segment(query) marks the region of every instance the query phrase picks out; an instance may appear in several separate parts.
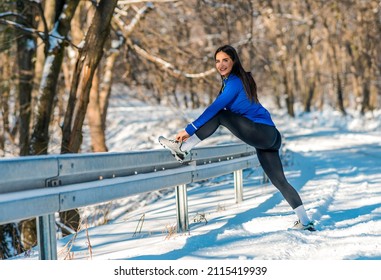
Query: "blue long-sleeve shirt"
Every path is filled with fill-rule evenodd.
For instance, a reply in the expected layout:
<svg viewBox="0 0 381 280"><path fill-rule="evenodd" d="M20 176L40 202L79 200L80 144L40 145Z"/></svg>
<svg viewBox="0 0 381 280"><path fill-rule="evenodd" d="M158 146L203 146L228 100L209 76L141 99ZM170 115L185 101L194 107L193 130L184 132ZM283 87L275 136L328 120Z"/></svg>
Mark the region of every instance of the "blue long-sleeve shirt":
<svg viewBox="0 0 381 280"><path fill-rule="evenodd" d="M224 80L224 86L222 91L212 104L206 108L206 110L194 121L186 126L185 131L191 136L202 126L216 115L220 111L224 109L229 110L232 112L239 114L255 122L275 126L268 111L260 103L252 102L250 100L247 96L242 82L239 77L234 74L230 74L227 79Z"/></svg>

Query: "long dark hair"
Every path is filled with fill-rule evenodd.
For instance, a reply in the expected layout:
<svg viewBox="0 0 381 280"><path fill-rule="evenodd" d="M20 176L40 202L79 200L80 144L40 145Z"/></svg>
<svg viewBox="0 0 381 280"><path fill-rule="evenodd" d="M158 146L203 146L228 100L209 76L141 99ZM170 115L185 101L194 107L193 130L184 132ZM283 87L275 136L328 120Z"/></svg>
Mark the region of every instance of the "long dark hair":
<svg viewBox="0 0 381 280"><path fill-rule="evenodd" d="M226 45L219 47L216 51L214 56L215 60L216 58L217 53L221 52L221 51L225 53L232 59L233 63L233 65L231 73L232 73L238 76L241 80L243 84L246 93L249 99L253 102L254 102L258 103L257 88L256 83L251 73L252 72L246 72L243 67L240 61L237 51L232 46L228 45Z"/></svg>

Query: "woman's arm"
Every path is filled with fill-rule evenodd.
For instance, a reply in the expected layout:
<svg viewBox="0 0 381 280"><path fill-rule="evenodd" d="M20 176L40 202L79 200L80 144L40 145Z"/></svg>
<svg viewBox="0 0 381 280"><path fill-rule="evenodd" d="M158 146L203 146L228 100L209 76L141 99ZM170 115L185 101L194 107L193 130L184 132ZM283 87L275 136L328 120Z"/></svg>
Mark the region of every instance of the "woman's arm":
<svg viewBox="0 0 381 280"><path fill-rule="evenodd" d="M222 92L215 100L212 104L208 106L202 114L194 121L186 126L185 130L188 135L192 135L203 125L217 114L221 110L227 107L236 97L243 86L239 78L235 76L230 78L232 79L227 81L225 87Z"/></svg>

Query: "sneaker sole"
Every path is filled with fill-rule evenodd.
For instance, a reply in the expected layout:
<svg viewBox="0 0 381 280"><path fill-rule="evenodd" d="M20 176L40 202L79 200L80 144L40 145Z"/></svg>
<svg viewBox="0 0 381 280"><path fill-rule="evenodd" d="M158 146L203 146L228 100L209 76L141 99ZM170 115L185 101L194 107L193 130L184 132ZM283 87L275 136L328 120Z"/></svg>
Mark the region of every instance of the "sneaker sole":
<svg viewBox="0 0 381 280"><path fill-rule="evenodd" d="M317 230L313 227L308 227L303 230L306 230L312 232L316 231Z"/></svg>
<svg viewBox="0 0 381 280"><path fill-rule="evenodd" d="M294 227L288 229L294 230L301 231L308 231L312 232L317 231L315 227L313 226L306 226L308 227L300 228Z"/></svg>

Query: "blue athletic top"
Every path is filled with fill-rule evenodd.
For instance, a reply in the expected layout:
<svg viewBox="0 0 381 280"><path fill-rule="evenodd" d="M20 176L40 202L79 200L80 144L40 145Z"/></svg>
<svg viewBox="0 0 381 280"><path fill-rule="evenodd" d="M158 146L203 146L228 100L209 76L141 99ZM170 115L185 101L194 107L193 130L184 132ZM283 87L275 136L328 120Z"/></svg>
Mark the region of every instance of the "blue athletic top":
<svg viewBox="0 0 381 280"><path fill-rule="evenodd" d="M186 126L185 131L191 136L202 126L216 115L219 111L224 109L241 115L257 123L268 124L266 125L275 126L268 111L259 103L253 102L247 97L243 84L239 77L234 74L230 74L227 78L223 80L223 87L222 91L211 105L207 107L205 111L194 121Z"/></svg>

